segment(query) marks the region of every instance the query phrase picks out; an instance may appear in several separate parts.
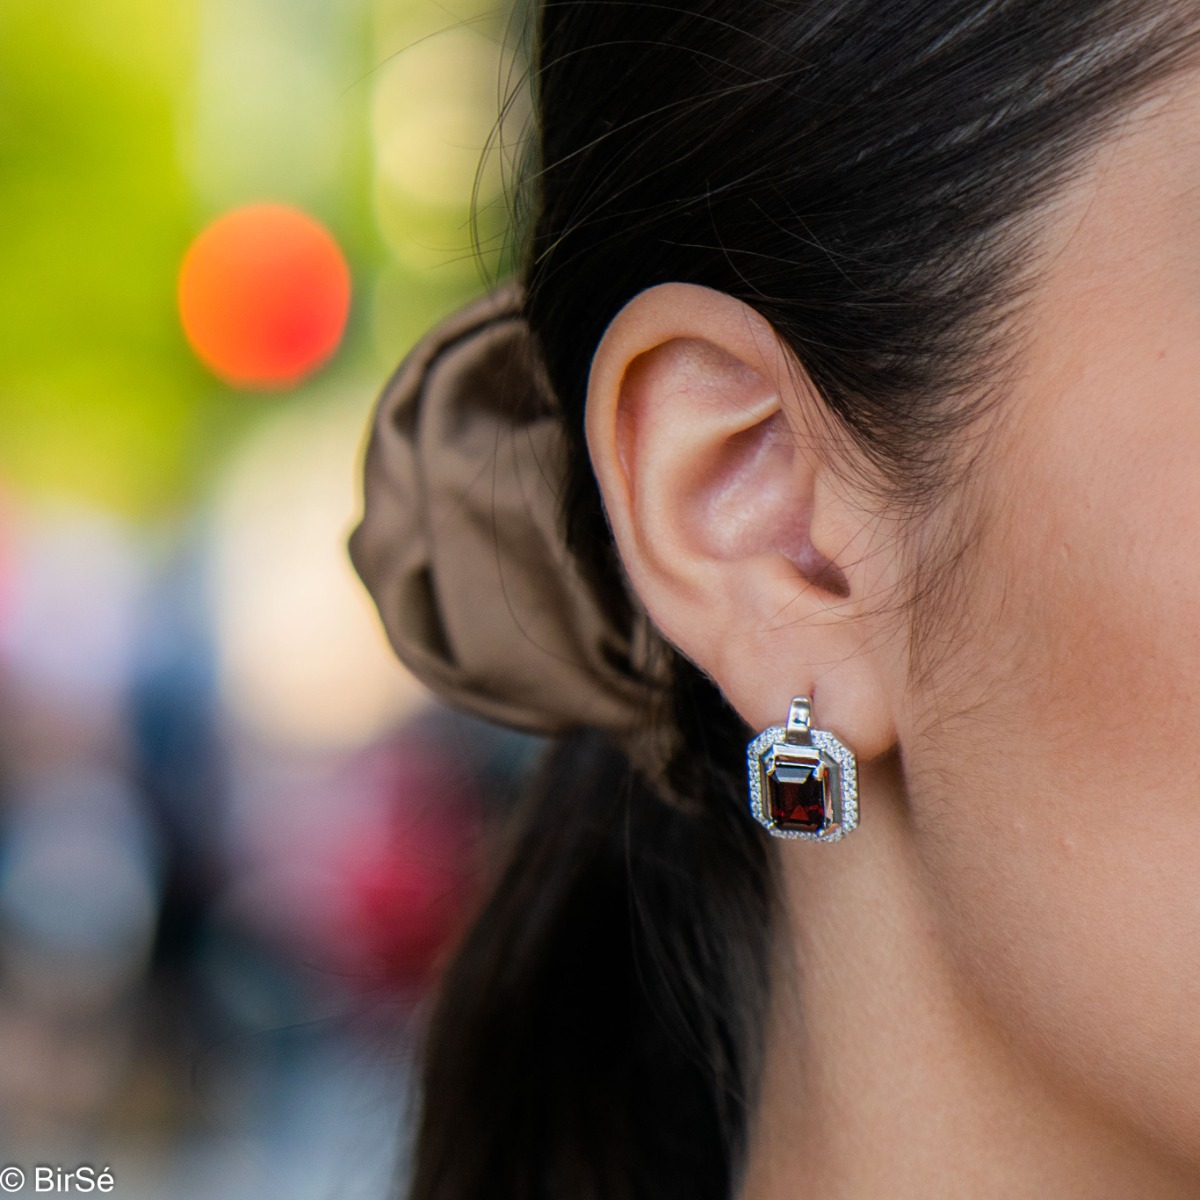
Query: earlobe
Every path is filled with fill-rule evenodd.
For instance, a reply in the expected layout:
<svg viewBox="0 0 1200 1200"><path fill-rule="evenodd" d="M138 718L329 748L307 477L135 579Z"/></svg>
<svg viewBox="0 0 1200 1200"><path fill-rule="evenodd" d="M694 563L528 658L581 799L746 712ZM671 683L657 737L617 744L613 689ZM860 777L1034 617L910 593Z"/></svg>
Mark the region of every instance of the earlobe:
<svg viewBox="0 0 1200 1200"><path fill-rule="evenodd" d="M848 739L857 732L859 754L886 749L893 735L872 659L863 656L864 629L858 598L879 591L880 555L871 553L870 532L856 508L822 464L818 422L803 407L817 403L815 391L808 395L774 332L760 314L729 295L673 282L636 295L611 323L592 361L586 415L589 451L618 548L632 583L662 634L716 681L747 723L758 728L777 723L794 694L813 694L820 683L822 720L855 709L854 727L839 730Z"/></svg>

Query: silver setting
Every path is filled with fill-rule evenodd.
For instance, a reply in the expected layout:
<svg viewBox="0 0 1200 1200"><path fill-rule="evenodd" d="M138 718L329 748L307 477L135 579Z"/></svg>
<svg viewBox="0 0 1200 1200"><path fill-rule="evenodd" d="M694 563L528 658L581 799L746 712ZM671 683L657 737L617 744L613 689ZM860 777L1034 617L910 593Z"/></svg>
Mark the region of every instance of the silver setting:
<svg viewBox="0 0 1200 1200"><path fill-rule="evenodd" d="M786 741L791 744L811 744L810 736L811 728L811 703L807 697L794 697L791 703L786 728Z"/></svg>
<svg viewBox="0 0 1200 1200"><path fill-rule="evenodd" d="M750 805L754 816L774 837L834 843L852 832L858 823L858 796L855 754L830 731L811 728L811 703L805 696L792 699L786 726L769 727L750 742L747 749ZM782 761L825 768L829 774L824 828L818 832L780 828L772 818L767 801L768 772L778 757Z"/></svg>

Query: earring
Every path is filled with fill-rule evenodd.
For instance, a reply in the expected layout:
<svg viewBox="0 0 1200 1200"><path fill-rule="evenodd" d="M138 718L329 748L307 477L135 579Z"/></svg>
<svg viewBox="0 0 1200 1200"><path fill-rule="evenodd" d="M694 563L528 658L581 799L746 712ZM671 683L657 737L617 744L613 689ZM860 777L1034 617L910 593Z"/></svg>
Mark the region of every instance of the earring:
<svg viewBox="0 0 1200 1200"><path fill-rule="evenodd" d="M748 773L751 809L755 818L774 836L828 842L838 841L858 825L858 798L855 754L829 731L811 728L811 702L806 696L792 699L786 725L767 728L748 744Z"/></svg>

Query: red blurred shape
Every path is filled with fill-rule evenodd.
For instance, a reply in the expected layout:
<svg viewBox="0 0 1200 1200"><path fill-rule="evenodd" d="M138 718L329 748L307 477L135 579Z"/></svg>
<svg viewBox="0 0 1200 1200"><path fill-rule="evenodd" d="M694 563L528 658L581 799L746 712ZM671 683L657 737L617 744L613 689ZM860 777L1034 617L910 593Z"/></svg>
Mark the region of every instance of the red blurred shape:
<svg viewBox="0 0 1200 1200"><path fill-rule="evenodd" d="M428 744L420 750L411 742L402 742L375 766L377 784L389 799L380 826L364 828L340 849L336 871L341 887L336 947L344 967L364 984L418 990L432 981L460 933L474 903L478 883L481 818L474 780L448 747Z"/></svg>
<svg viewBox="0 0 1200 1200"><path fill-rule="evenodd" d="M350 274L340 247L323 225L302 211L282 204L257 204L234 209L215 219L196 237L183 258L177 291L184 334L199 358L219 377L238 387L282 388L294 385L327 360L338 347L344 331L350 304Z"/></svg>

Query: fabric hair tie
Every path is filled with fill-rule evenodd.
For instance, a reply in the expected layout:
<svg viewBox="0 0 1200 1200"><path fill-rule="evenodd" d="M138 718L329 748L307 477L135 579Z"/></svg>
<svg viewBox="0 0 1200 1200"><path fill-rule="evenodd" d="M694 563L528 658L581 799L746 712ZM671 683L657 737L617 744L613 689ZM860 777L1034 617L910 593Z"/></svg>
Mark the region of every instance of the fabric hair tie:
<svg viewBox="0 0 1200 1200"><path fill-rule="evenodd" d="M393 649L413 674L446 702L484 718L537 734L558 735L586 725L606 730L648 775L654 778L668 750L646 727L647 691L663 681L664 646L629 586L627 612L607 613L563 542L560 509L567 449L561 414L533 348L518 282L511 281L461 309L428 332L394 371L377 402L364 464L364 511L348 542L352 563L374 599Z"/></svg>

